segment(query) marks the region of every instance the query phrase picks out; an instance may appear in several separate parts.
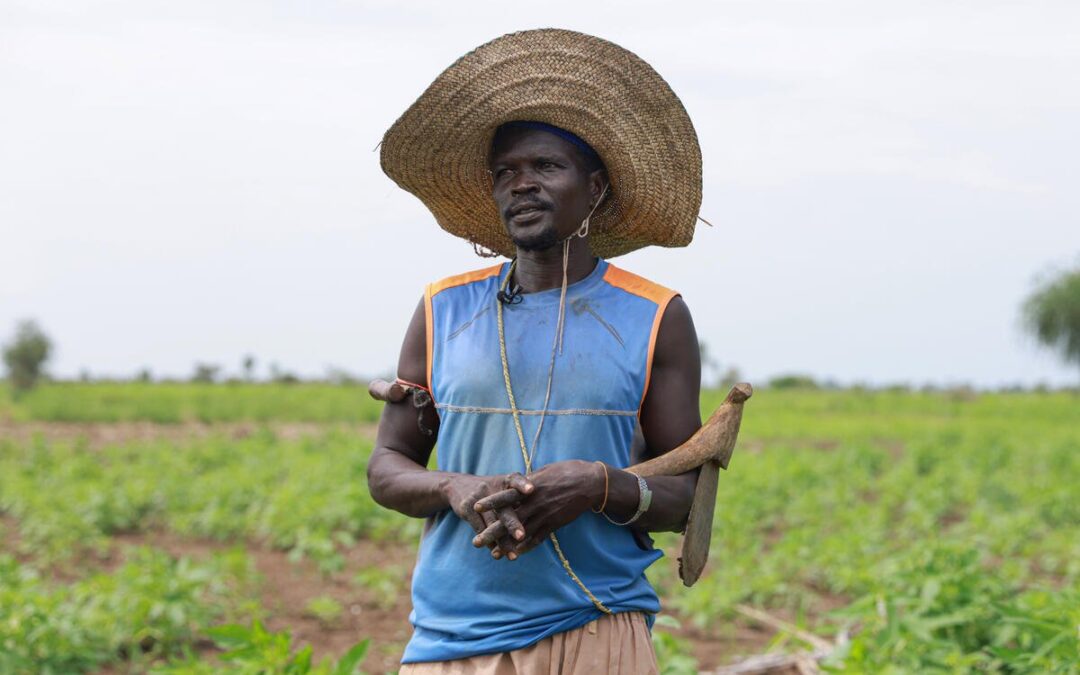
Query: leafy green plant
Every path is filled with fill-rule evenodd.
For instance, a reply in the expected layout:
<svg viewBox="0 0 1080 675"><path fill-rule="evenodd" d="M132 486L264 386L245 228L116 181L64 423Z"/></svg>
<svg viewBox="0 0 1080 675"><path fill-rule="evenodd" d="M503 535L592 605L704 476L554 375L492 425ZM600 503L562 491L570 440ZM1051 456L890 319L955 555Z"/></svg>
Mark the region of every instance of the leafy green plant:
<svg viewBox="0 0 1080 675"><path fill-rule="evenodd" d="M88 452L77 443L31 442L28 447L0 441L0 509L18 517L24 551L55 562L89 550L107 552L111 534L163 528L179 534L226 540L238 538L265 542L316 561L324 573L342 569L343 551L361 536L415 537L423 524L377 506L371 498L363 478L371 441L333 430L317 437L285 442L267 430L240 440L219 436L190 441L180 453L172 442L141 442Z"/></svg>
<svg viewBox="0 0 1080 675"><path fill-rule="evenodd" d="M672 566L650 568L666 607L698 626L730 626L736 603L748 603L792 617L813 633L827 637L846 627L854 629L848 652L833 666L851 672L936 671L1068 672L1077 661L1080 596L1080 453L1080 416L1074 395L1065 393L953 395L927 392L761 390L748 406L739 447L721 481L709 567L694 589L682 588ZM0 507L23 556L33 556L39 565L67 561L67 575L78 575L81 556L115 549L116 534L162 530L181 536L264 543L313 560L327 574L341 569L349 548L359 539L417 540L423 523L380 508L370 498L363 478L372 440L348 428L332 427L307 438L289 438L267 426L241 439L227 433L178 441L143 441L93 446L78 441L0 440ZM159 419L356 421L369 413L359 391L346 387L250 385L124 384L63 385L46 382L17 402L0 401L11 418ZM57 655L55 672L74 672L117 657L103 633L71 618L72 587L56 590L43 580L16 582L0 577L0 594L20 588L12 605L30 612L14 629L0 618L0 633L19 647L55 638L42 653ZM171 654L191 648L208 616L179 599L188 622L168 622L168 601L153 623L164 636L153 641ZM397 600L397 571L358 572L353 581L387 604ZM216 621L248 621L242 607L215 592L212 604L223 608ZM102 614L151 615L135 600L114 600ZM678 655L683 648L660 623L658 653ZM657 543L671 553L678 548L677 536L659 533ZM723 391L703 393L706 413L721 400ZM146 597L167 591L164 584L137 591ZM837 606L850 606L850 613L831 614ZM184 598L183 584L169 592Z"/></svg>
<svg viewBox="0 0 1080 675"><path fill-rule="evenodd" d="M976 550L955 544L928 541L925 546L911 551L905 558L886 561L879 569L879 587L838 614L860 628L832 668L838 672L882 672L889 667L915 673L951 671L1069 673L1079 672L1076 630L1080 622L1080 595L1074 591L1025 590L985 570Z"/></svg>
<svg viewBox="0 0 1080 675"><path fill-rule="evenodd" d="M343 612L343 608L340 602L329 596L322 595L312 599L305 605L305 612L316 619L321 623L328 626L334 626L340 619Z"/></svg>
<svg viewBox="0 0 1080 675"><path fill-rule="evenodd" d="M693 675L699 672L697 661L690 652L688 642L660 629L662 627L678 629L682 626L675 618L668 615L657 616L652 632L652 641L661 675Z"/></svg>
<svg viewBox="0 0 1080 675"><path fill-rule="evenodd" d="M326 659L317 664L312 664L313 654L310 645L293 649L291 636L288 631L270 632L257 619L249 627L235 624L219 626L208 629L206 633L223 652L218 656L222 664L209 664L190 653L185 659L177 659L166 665L155 668L150 672L156 675L208 675L212 673L232 673L238 675L351 675L356 674L369 648L369 641L365 640L355 645L337 661Z"/></svg>
<svg viewBox="0 0 1080 675"><path fill-rule="evenodd" d="M202 628L231 615L245 605L240 598L247 594L246 564L238 564L234 552L202 564L146 548L137 548L126 563L112 573L97 573L67 586L50 586L36 567L16 562L10 555L0 555L0 673L68 673L85 671L122 660L147 662L158 656L178 653Z"/></svg>

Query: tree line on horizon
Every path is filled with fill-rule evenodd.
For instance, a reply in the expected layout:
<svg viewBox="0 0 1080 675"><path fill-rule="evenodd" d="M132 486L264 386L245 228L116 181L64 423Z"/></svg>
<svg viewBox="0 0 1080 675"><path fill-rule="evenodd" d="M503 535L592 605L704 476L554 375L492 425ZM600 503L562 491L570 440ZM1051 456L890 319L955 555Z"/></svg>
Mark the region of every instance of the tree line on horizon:
<svg viewBox="0 0 1080 675"><path fill-rule="evenodd" d="M1080 267L1050 275L1041 281L1020 307L1021 325L1040 345L1056 353L1065 363L1080 367ZM14 337L1 348L7 378L14 396L28 391L47 376L45 366L53 350L53 342L35 321L27 319L17 323ZM766 386L778 389L855 389L908 391L975 390L968 385L941 387L929 384L917 388L905 383L877 386L856 384L846 387L833 380L818 380L806 374L787 373L770 378ZM185 381L203 383L255 383L256 358L249 354L242 357L239 375L225 376L221 365L196 361L191 375L187 379L164 378L156 381ZM323 378L303 378L271 362L268 378L260 381L278 383L323 382L341 385L365 384L367 379L331 365ZM727 387L741 379L738 369L730 366L723 372L705 342L700 342L703 375L710 377L712 386ZM101 380L155 382L150 369L143 368L130 378L97 378ZM1015 385L1003 387L1003 391L1050 390L1045 384L1028 388ZM94 381L85 370L78 379L82 381Z"/></svg>
<svg viewBox="0 0 1080 675"><path fill-rule="evenodd" d="M191 374L186 377L154 377L150 368L141 368L131 377L103 376L94 377L84 369L77 378L68 381L89 382L187 382L213 384L266 383L289 384L304 382L319 382L341 385L353 385L368 382L367 378L352 373L342 367L330 366L322 377L305 378L281 367L276 363L270 363L267 375L260 379L256 371L257 359L249 354L242 357L239 373L227 374L219 364L199 361L194 364ZM48 377L45 367L53 351L53 341L35 321L27 319L18 322L14 336L11 341L3 346L3 358L6 368L5 377L15 395L27 392L43 380L60 381L65 380Z"/></svg>

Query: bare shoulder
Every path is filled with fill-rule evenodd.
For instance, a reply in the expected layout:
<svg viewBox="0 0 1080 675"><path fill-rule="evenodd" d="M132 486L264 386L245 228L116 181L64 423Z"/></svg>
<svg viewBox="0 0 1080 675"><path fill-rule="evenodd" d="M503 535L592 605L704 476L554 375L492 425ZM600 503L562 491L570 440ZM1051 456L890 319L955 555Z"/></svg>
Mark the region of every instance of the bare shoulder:
<svg viewBox="0 0 1080 675"><path fill-rule="evenodd" d="M653 367L670 363L684 363L688 366L695 366L700 372L700 352L694 322L689 308L681 295L676 295L668 302L661 319L656 341Z"/></svg>
<svg viewBox="0 0 1080 675"><path fill-rule="evenodd" d="M656 340L648 387L641 411L641 426L650 456L655 456L676 447L692 435L701 425L699 403L701 369L699 345L690 311L680 295L670 299L661 320Z"/></svg>
<svg viewBox="0 0 1080 675"><path fill-rule="evenodd" d="M399 357L397 373L399 378L410 382L427 384L427 355L425 299L422 297L415 309L409 324L406 330Z"/></svg>

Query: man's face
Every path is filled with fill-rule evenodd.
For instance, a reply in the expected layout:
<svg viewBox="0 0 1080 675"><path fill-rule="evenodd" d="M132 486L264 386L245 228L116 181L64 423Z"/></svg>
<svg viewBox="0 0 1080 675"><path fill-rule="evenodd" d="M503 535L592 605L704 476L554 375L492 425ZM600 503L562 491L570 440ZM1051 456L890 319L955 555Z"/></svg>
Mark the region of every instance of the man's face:
<svg viewBox="0 0 1080 675"><path fill-rule="evenodd" d="M513 129L500 134L491 154L490 165L493 182L493 196L509 235L519 249L530 251L550 248L578 230L602 187L602 171L589 172L577 148L559 136L537 129Z"/></svg>

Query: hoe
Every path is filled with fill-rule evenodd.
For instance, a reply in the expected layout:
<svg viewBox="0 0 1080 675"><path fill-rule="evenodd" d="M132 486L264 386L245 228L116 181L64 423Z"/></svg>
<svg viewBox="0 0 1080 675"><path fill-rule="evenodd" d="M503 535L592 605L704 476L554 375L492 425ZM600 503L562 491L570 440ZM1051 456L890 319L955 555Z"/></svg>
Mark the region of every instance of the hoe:
<svg viewBox="0 0 1080 675"><path fill-rule="evenodd" d="M680 578L686 586L691 586L698 580L704 568L709 552L720 468L726 470L735 447L742 416L743 404L753 395L751 384L739 383L732 388L723 402L698 431L688 440L676 448L651 460L628 467L626 471L643 477L680 474L701 467L684 537L679 563ZM400 383L375 380L368 386L372 398L391 403L401 402L414 388Z"/></svg>

